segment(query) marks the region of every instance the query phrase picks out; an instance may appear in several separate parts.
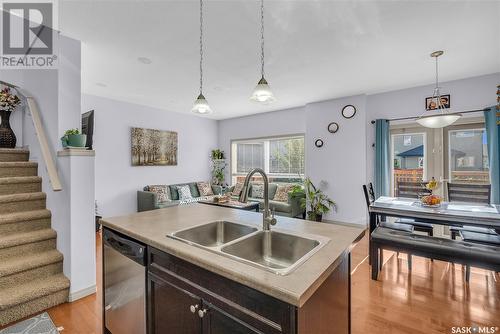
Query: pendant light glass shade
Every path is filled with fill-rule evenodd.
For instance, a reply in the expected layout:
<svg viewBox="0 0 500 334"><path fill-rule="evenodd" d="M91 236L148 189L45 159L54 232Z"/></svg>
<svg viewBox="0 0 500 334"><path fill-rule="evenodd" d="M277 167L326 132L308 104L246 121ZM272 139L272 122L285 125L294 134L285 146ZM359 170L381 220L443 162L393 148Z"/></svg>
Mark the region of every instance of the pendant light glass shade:
<svg viewBox="0 0 500 334"><path fill-rule="evenodd" d="M274 102L276 100L273 93L272 92L269 85L265 79L261 78L254 90L254 91L250 99L250 100L261 103L266 104Z"/></svg>
<svg viewBox="0 0 500 334"><path fill-rule="evenodd" d="M443 113L439 114L426 116L421 116L415 121L422 126L429 128L442 128L450 125L456 122L462 115L458 113Z"/></svg>
<svg viewBox="0 0 500 334"><path fill-rule="evenodd" d="M442 98L440 92L439 82L438 75L438 57L445 53L442 51L436 51L429 55L435 59L435 63L436 79L434 91L432 98L432 101L434 101L435 109L429 111L418 118L416 122L422 126L429 128L442 128L450 125L454 123L463 116L459 113L449 113L444 110L448 107L445 105L443 105Z"/></svg>
<svg viewBox="0 0 500 334"><path fill-rule="evenodd" d="M192 110L192 112L199 114L207 115L212 113L212 111L207 101L204 96L200 94L195 101Z"/></svg>

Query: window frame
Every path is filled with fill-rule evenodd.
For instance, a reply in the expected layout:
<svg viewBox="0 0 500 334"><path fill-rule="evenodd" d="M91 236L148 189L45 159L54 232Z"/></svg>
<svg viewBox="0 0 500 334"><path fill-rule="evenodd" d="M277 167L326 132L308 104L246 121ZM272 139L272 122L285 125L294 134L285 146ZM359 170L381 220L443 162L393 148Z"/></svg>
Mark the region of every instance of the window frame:
<svg viewBox="0 0 500 334"><path fill-rule="evenodd" d="M444 175L444 179L448 182L452 182L451 178L450 161L449 153L450 137L450 131L471 130L485 130L485 121L477 121L475 122L469 122L458 124L454 124L443 129L443 157ZM489 184L491 181L489 178Z"/></svg>
<svg viewBox="0 0 500 334"><path fill-rule="evenodd" d="M304 141L304 172L301 178L305 178L306 172L306 138L305 133L296 133L292 134L289 134L249 138L235 139L231 139L230 144L230 179L232 183L235 177L242 176L246 176L248 173L240 173L236 172L237 168L237 153L235 144L248 143L264 142L264 170L268 176L277 177L282 177L293 176L297 177L298 174L269 173L270 167L270 149L269 144L271 140L286 140L284 139L302 138Z"/></svg>

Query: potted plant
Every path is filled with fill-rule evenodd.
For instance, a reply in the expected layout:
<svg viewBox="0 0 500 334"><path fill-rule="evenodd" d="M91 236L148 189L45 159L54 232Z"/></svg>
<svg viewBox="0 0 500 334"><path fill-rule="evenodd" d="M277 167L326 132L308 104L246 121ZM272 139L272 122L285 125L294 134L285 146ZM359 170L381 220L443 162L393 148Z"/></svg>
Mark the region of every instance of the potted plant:
<svg viewBox="0 0 500 334"><path fill-rule="evenodd" d="M10 115L20 103L21 101L17 95L11 93L10 88L6 87L0 91L0 115L1 119L0 130L0 148L15 148L17 139L13 131L10 126Z"/></svg>
<svg viewBox="0 0 500 334"><path fill-rule="evenodd" d="M225 170L226 164L225 159L224 152L219 149L215 149L211 151L212 178L212 183L216 185L223 185L225 177Z"/></svg>
<svg viewBox="0 0 500 334"><path fill-rule="evenodd" d="M61 137L62 145L64 147L85 147L86 143L86 135L79 133L81 132L77 129L68 129L70 130L66 130L63 137Z"/></svg>
<svg viewBox="0 0 500 334"><path fill-rule="evenodd" d="M311 220L321 222L323 214L327 213L333 208L335 208L335 202L328 197L322 190L316 188L310 179L306 178L304 182L305 193L306 197L301 199L301 204L303 208L307 210L307 216L308 220Z"/></svg>

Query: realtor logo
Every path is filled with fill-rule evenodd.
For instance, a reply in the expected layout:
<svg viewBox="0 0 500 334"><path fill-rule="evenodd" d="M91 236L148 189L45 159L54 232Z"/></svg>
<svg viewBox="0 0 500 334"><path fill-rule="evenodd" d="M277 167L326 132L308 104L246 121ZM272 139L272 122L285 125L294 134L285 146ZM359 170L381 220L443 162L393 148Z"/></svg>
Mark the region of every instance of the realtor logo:
<svg viewBox="0 0 500 334"><path fill-rule="evenodd" d="M54 43L57 36L54 26L54 5L50 0L43 2L15 2L11 0L10 2L2 2L2 22L1 26L2 30L2 43L1 41L2 52L0 66L2 68L20 69L37 68L54 68L57 57L54 54Z"/></svg>

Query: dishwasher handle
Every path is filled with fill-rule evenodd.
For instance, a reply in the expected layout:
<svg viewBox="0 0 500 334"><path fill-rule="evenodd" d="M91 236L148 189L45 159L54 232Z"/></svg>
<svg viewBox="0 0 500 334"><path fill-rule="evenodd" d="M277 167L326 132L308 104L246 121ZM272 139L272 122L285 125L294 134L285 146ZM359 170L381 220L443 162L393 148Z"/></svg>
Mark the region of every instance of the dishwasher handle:
<svg viewBox="0 0 500 334"><path fill-rule="evenodd" d="M123 255L140 264L141 265L145 266L146 260L146 246L141 244L134 240L128 238L115 232L110 231L109 229L105 229L103 234L104 244L114 249Z"/></svg>

